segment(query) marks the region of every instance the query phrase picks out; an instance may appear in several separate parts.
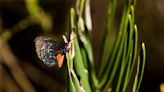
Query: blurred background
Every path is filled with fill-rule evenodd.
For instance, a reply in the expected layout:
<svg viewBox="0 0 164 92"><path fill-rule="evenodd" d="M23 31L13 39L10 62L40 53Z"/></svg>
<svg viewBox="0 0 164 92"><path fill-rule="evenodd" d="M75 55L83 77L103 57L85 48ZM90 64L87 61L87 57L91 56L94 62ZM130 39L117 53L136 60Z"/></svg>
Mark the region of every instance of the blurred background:
<svg viewBox="0 0 164 92"><path fill-rule="evenodd" d="M65 34L65 31L69 29L69 8L75 6L75 0L38 0L38 7L36 7L31 3L32 10L28 7L27 2L28 0L0 0L0 92L22 92L23 90L29 92L60 92L67 92L66 82L66 73L64 72L65 68L59 69L49 68L45 65L38 59L35 51L34 40L38 35L43 35L45 31L53 30L52 34L56 35L60 35ZM164 81L164 0L137 0L136 11L135 17L139 32L139 44L143 41L145 42L146 46L147 57L145 71L143 79L140 90L140 92L160 92L160 86ZM91 0L91 10L93 25L93 30L91 36L94 52L95 62L99 62L98 59L100 46L104 30L105 30L105 24L107 13L108 0ZM116 25L119 25L121 17L123 6L126 2L126 0L118 0L118 5L116 15ZM35 11L37 16L31 17ZM34 22L38 20L40 22Z"/></svg>

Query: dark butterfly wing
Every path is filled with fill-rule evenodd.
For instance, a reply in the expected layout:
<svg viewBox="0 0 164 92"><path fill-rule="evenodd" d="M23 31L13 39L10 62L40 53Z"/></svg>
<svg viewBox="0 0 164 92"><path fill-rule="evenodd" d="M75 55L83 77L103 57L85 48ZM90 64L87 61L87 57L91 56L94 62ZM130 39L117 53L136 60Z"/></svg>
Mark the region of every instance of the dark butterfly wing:
<svg viewBox="0 0 164 92"><path fill-rule="evenodd" d="M36 38L35 41L35 45L37 54L39 59L43 61L44 63L45 64L49 66L54 66L52 65L56 64L56 55L59 54L65 54L66 46L66 44L61 42L59 42L54 39L49 38L41 36L40 36Z"/></svg>

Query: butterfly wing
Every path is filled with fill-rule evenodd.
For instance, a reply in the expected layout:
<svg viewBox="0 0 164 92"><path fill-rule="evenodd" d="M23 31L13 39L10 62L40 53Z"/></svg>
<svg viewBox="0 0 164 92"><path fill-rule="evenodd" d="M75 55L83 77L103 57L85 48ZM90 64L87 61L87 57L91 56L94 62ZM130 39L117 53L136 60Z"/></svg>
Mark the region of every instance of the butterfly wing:
<svg viewBox="0 0 164 92"><path fill-rule="evenodd" d="M65 44L57 41L53 39L44 37L42 36L39 37L38 36L35 40L35 45L37 54L39 59L43 61L44 63L45 64L49 66L50 66L50 67L55 65L57 60L59 60L60 62L59 66L57 67L61 67L62 66L61 62L62 60L62 63L64 59L62 55L59 59L59 55L57 59L57 56L59 54L63 55L65 50Z"/></svg>

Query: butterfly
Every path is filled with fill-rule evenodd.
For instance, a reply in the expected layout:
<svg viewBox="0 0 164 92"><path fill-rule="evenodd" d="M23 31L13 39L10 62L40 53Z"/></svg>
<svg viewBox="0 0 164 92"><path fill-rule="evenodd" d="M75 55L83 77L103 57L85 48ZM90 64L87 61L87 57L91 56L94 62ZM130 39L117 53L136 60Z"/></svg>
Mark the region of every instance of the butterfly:
<svg viewBox="0 0 164 92"><path fill-rule="evenodd" d="M34 42L35 41L36 52L39 59L43 61L43 63L50 67L54 66L57 63L58 68L61 68L63 64L65 54L69 51L68 47L68 43L66 43L58 41L55 39L50 38L42 36L38 36L40 37L35 38Z"/></svg>

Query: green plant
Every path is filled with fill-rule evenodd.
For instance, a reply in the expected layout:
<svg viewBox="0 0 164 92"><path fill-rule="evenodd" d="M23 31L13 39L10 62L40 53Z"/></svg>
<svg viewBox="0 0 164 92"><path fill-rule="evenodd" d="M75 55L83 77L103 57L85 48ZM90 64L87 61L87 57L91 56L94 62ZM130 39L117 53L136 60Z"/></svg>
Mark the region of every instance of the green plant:
<svg viewBox="0 0 164 92"><path fill-rule="evenodd" d="M140 87L144 71L146 55L145 47L144 43L142 43L140 52L139 56L137 55L138 39L138 33L137 26L135 23L135 16L134 12L135 10L136 0L127 0L127 2L124 6L122 17L117 37L113 36L115 30L113 29L115 13L116 13L117 0L110 0L107 13L106 28L104 32L103 40L99 60L99 68L98 74L95 73L92 46L89 36L89 33L92 32L92 23L90 12L90 0L76 0L76 7L70 9L70 32L68 32L70 40L69 45L70 50L66 55L67 60L68 80L68 88L69 92L111 92L109 91L118 92L126 92L132 74L134 70L137 70L136 73L132 91L134 92L138 92ZM45 35L49 35L52 30L52 18L47 13L46 14L38 4L38 0L25 0L27 10L30 16L21 21L13 27L4 31L0 36L0 40L1 42L9 40L14 34L19 32L27 28L31 25L38 24L42 27ZM137 61L137 67L138 68L134 69L135 61ZM25 90L30 90L25 86L21 86ZM21 85L26 83L20 83ZM1 24L1 19L0 22Z"/></svg>
<svg viewBox="0 0 164 92"><path fill-rule="evenodd" d="M106 92L110 91L117 92L125 92L127 89L128 84L131 78L132 73L134 69L134 65L136 60L138 60L137 70L133 87L133 92L138 92L142 79L145 63L146 56L145 47L144 43L142 43L141 49L141 53L138 57L137 54L138 38L138 34L137 25L135 24L134 13L136 1L134 0L128 0L128 2L124 7L121 22L119 29L119 31L115 41L112 39L114 39L112 35L114 31L113 27L116 8L117 0L111 0L109 5L108 12L106 27L104 34L99 62L100 64L100 68L98 73L98 77L97 78L94 69L94 63L92 51L92 45L88 33L91 32L91 26L90 22L91 20L89 11L88 13L89 6L89 0L77 0L76 3L76 8L71 8L70 13L70 27L71 31L70 38L70 43L71 49L67 55L67 60L69 80L68 84L70 86L68 87L70 92L79 92L83 91L88 92ZM72 39L76 37L80 37L77 39Z"/></svg>
<svg viewBox="0 0 164 92"><path fill-rule="evenodd" d="M116 13L117 0L110 0L107 13L106 28L104 32L103 40L99 60L99 68L98 74L95 73L92 46L89 36L89 33L92 32L92 23L90 12L90 0L76 0L76 7L70 9L70 32L68 32L70 40L69 45L70 50L66 55L67 60L68 80L68 90L71 92L111 92L109 91L116 92L126 92L129 82L132 76L131 76L134 70L137 70L135 76L134 82L132 90L134 92L138 92L140 87L144 71L146 56L145 46L143 42L139 56L137 55L138 45L138 33L137 26L135 23L135 16L134 12L135 10L136 0L128 0L124 7L121 21L117 37L113 36L115 30L113 29L115 13ZM7 30L2 34L0 36L0 41L6 41L11 38L14 34L19 32L19 31L27 28L31 25L35 24L39 24L42 28L44 32L44 34L49 35L52 30L52 18L40 8L37 0L25 0L26 6L30 16L29 16L10 29L11 31ZM137 60L137 69L134 68L135 62ZM30 90L25 86L21 86L26 90ZM24 84L23 82L19 85Z"/></svg>

